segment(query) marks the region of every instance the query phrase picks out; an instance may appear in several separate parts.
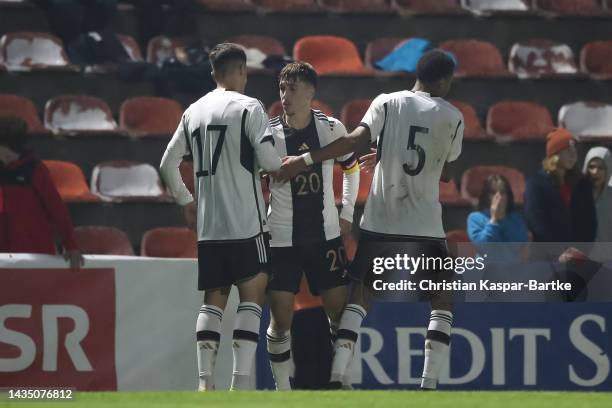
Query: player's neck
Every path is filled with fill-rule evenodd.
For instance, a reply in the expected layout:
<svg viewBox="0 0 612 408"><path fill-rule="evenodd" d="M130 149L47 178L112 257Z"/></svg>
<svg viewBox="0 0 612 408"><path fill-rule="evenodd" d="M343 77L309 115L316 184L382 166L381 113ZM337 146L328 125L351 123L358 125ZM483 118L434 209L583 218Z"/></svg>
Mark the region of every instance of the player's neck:
<svg viewBox="0 0 612 408"><path fill-rule="evenodd" d="M233 91L234 92L243 93L243 91L231 85L232 84L218 82L217 85L217 90Z"/></svg>
<svg viewBox="0 0 612 408"><path fill-rule="evenodd" d="M310 109L298 112L296 112L292 115L283 114L283 118L289 127L299 130L307 127L312 119L312 114Z"/></svg>

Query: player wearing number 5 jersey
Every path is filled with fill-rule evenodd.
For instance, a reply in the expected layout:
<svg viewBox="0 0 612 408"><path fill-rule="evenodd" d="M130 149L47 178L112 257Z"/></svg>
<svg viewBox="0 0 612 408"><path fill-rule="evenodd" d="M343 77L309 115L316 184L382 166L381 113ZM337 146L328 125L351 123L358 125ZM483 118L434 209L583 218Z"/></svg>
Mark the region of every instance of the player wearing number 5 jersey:
<svg viewBox="0 0 612 408"><path fill-rule="evenodd" d="M274 147L268 118L260 102L243 94L247 79L246 54L239 45L225 43L215 46L210 54L213 76L219 87L194 103L186 111L161 161L161 173L169 189L179 204L188 205L193 199L182 181L178 167L184 155L192 155L194 163L195 191L197 199L198 273L198 290L204 290L204 303L199 314L196 327L200 390L214 389L213 371L220 338L221 321L232 284L238 286L240 301L237 312L233 337L234 362L232 389L249 388L252 363L258 340L259 328L267 281L266 269L269 257L268 229L260 181L260 168L272 173L280 169L281 161Z"/></svg>
<svg viewBox="0 0 612 408"><path fill-rule="evenodd" d="M294 175L307 166L355 150L369 142L377 142L376 163L372 186L364 212L358 249L350 271L353 276L362 281L363 287L353 293L342 317L336 343L331 382L336 386L344 374L351 359L359 328L366 313L369 301L363 294L371 293L373 280L382 278L373 274L373 261L377 258L393 257L404 254L413 257L445 258L447 254L441 216L441 208L438 197L439 181L446 178L444 165L457 159L460 154L464 127L462 114L442 98L450 89L455 65L453 60L441 50L433 50L423 56L417 65L417 82L412 90L380 95L374 100L358 128L349 135L319 150L285 161L284 167L289 175ZM448 293L423 293L431 303L432 309L425 345L425 360L421 388L435 389L440 368L447 356L452 322L451 301ZM414 274L431 279L452 279L453 271L435 270L416 270ZM382 279L392 278L392 274L383 274Z"/></svg>
<svg viewBox="0 0 612 408"><path fill-rule="evenodd" d="M305 275L312 294L321 296L323 306L333 329L337 327L347 296L347 286L346 254L340 236L351 232L354 206L359 186L359 166L353 152L342 155L316 164L306 169L289 182L270 181L271 196L269 212L272 260L268 296L271 309L271 321L267 332L268 350L273 373L278 391L290 389L291 344L290 331L292 324L294 296L298 291L301 279ZM288 65L281 71L279 81L280 96L284 114L271 120L271 126L277 152L282 156L294 156L325 146L346 135L346 129L340 121L310 107L317 85L317 74L309 63L295 62ZM343 196L340 217L336 206L333 188L333 172L334 160L343 168Z"/></svg>

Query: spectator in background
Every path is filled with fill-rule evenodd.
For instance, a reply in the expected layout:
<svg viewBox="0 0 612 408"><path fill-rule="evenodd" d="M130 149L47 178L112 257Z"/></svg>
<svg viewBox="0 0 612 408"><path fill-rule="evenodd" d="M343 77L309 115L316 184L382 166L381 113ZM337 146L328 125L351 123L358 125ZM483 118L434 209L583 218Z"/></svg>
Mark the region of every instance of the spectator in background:
<svg viewBox="0 0 612 408"><path fill-rule="evenodd" d="M77 249L70 214L53 183L48 168L25 147L27 123L16 117L0 117L0 252L56 254L54 238L54 226L62 238L65 259L70 262L70 268L77 270L83 263L83 258Z"/></svg>
<svg viewBox="0 0 612 408"><path fill-rule="evenodd" d="M528 226L533 234L535 242L572 242L572 236L570 214L570 203L572 191L570 184L566 182L567 173L575 166L577 159L574 136L567 130L559 127L550 132L547 137L546 150L546 157L543 161L543 168L528 180L524 198L524 211Z"/></svg>
<svg viewBox="0 0 612 408"><path fill-rule="evenodd" d="M479 200L477 211L471 213L468 217L468 234L471 241L475 243L510 242L528 242L528 233L527 228L522 216L515 208L514 196L510 185L507 179L501 175L494 174L488 177L484 184Z"/></svg>
<svg viewBox="0 0 612 408"><path fill-rule="evenodd" d="M593 147L587 153L582 171L583 176L576 185L572 195L571 210L573 225L573 237L575 241L584 242L612 242L612 187L611 183L612 159L610 151L604 147Z"/></svg>

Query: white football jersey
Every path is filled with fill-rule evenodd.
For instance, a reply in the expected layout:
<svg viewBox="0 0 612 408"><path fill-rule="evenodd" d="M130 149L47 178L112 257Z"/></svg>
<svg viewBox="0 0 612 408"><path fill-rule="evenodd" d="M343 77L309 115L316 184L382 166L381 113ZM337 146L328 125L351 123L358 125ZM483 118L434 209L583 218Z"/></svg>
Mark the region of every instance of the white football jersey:
<svg viewBox="0 0 612 408"><path fill-rule="evenodd" d="M334 160L327 160L321 163L317 163L288 182L282 183L271 181L270 186L271 198L268 213L271 232L270 246L278 247L325 242L340 236L338 211L336 207L333 186L333 172ZM306 128L298 130L289 127L280 116L271 119L271 126L277 153L281 156L297 156L324 147L347 133L343 123L332 117L328 117L320 111L312 109L312 120ZM356 166L356 156L351 153L336 159L345 170Z"/></svg>
<svg viewBox="0 0 612 408"><path fill-rule="evenodd" d="M162 169L179 165L182 156L190 154L193 158L196 196L198 200L197 231L199 241L219 241L251 239L269 230L266 217L259 172L260 167L270 171L278 170L282 163L274 148L267 114L258 100L233 91L216 89L195 102L186 110L162 160ZM179 204L191 202L191 196L181 180L176 178L176 171L165 177L167 185Z"/></svg>
<svg viewBox="0 0 612 408"><path fill-rule="evenodd" d="M401 91L393 93L380 95L373 101L361 123L370 129L372 142L377 141L377 162L371 188L361 223L361 229L374 233L403 236L441 238L445 237L442 221L442 210L439 201L439 181L445 163L455 161L461 153L464 126L462 113L442 98L432 97L426 92Z"/></svg>

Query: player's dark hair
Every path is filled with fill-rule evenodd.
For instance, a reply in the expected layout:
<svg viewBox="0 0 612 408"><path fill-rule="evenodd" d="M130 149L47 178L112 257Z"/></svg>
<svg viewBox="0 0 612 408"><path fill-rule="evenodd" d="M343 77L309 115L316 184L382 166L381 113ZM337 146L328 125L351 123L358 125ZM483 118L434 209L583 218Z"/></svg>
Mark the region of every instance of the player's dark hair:
<svg viewBox="0 0 612 408"><path fill-rule="evenodd" d="M243 47L237 44L231 43L222 43L215 45L209 54L209 60L214 72L223 75L231 64L237 62L241 62L246 63L246 54Z"/></svg>
<svg viewBox="0 0 612 408"><path fill-rule="evenodd" d="M514 211L515 205L513 192L510 184L507 178L499 174L492 174L485 180L479 199L477 210L482 211L489 210L491 206L491 196L500 191L499 185L507 193L507 213L509 214Z"/></svg>
<svg viewBox="0 0 612 408"><path fill-rule="evenodd" d="M293 82L299 80L310 84L316 88L317 84L318 76L315 70L312 65L306 62L301 61L297 61L288 64L282 69L279 75L279 82L285 81L288 82Z"/></svg>
<svg viewBox="0 0 612 408"><path fill-rule="evenodd" d="M26 146L27 128L27 124L21 119L15 116L0 116L0 145L5 146L18 153L23 153L27 150Z"/></svg>
<svg viewBox="0 0 612 408"><path fill-rule="evenodd" d="M439 81L446 78L452 77L456 66L454 61L445 51L438 49L434 49L424 54L420 59L417 65L416 76L419 81L425 84L434 84Z"/></svg>

